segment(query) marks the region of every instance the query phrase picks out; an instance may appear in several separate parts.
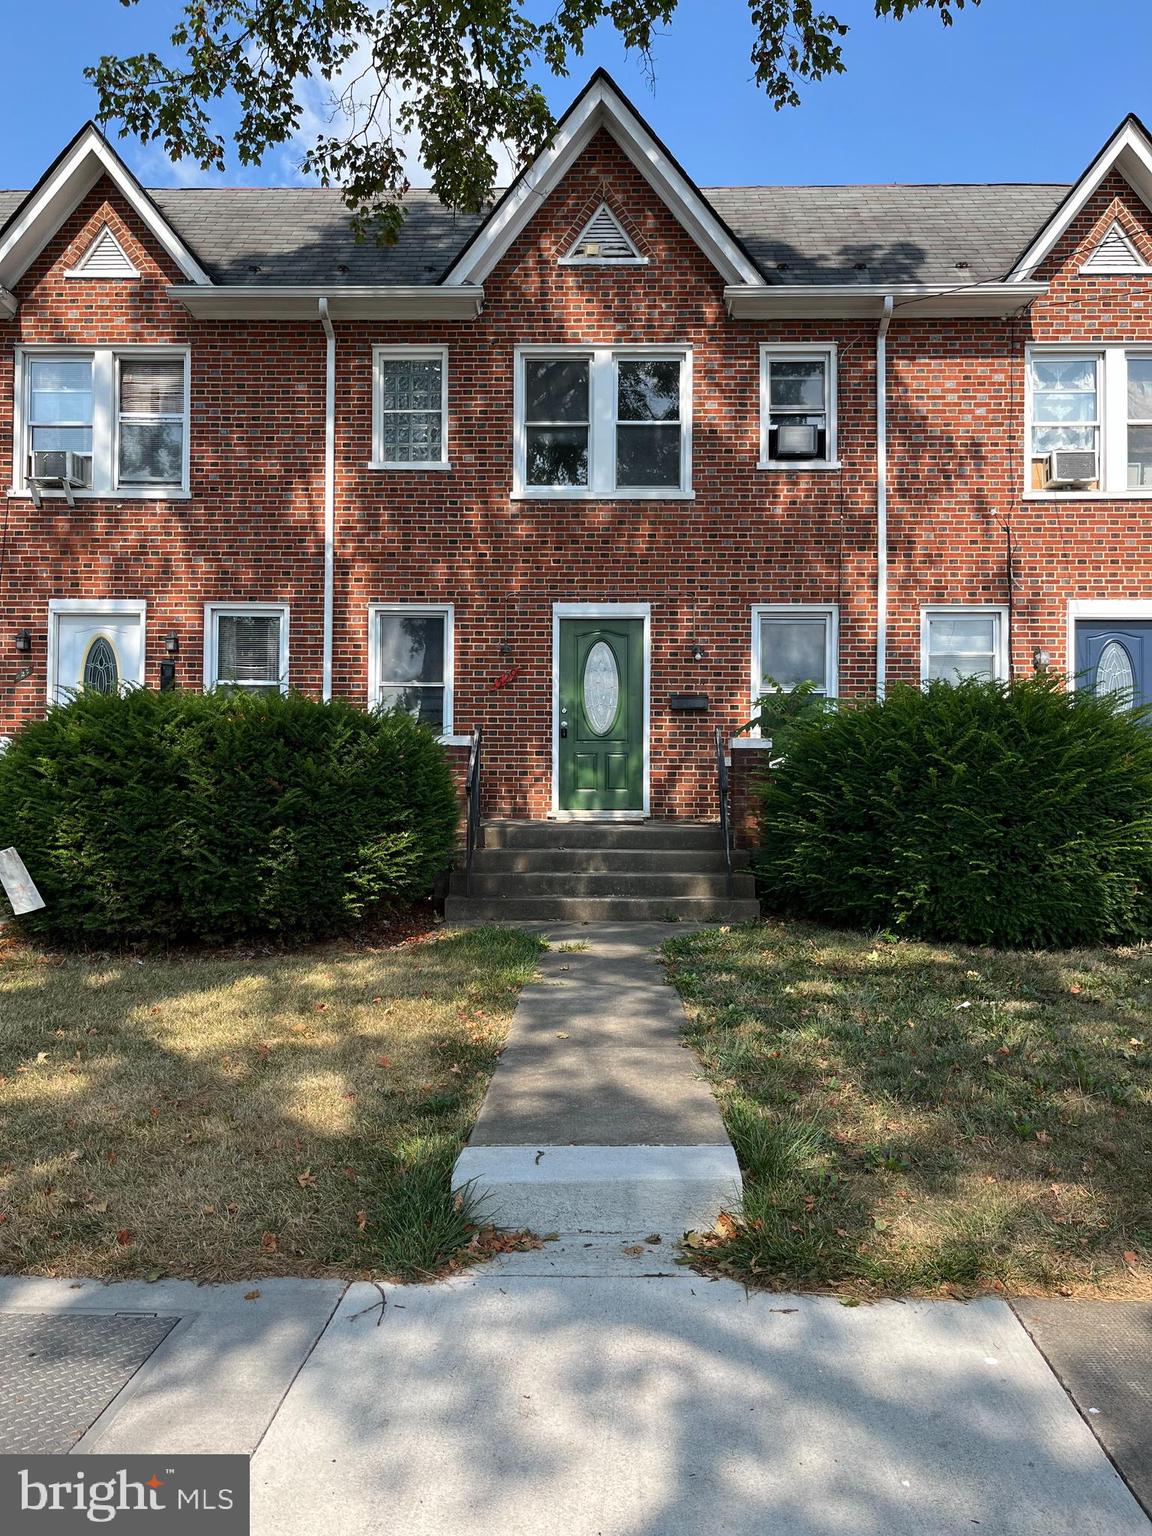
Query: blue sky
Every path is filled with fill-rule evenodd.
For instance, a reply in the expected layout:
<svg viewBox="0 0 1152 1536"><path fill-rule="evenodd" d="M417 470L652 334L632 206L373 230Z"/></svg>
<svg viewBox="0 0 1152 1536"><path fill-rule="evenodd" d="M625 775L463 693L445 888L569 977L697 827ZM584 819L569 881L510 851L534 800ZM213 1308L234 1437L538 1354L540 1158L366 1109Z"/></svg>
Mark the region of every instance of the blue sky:
<svg viewBox="0 0 1152 1536"><path fill-rule="evenodd" d="M679 16L657 50L655 91L610 33L599 35L569 81L544 81L554 108L561 110L594 65L606 65L699 183L1072 180L1125 113L1133 110L1152 124L1152 5L1142 0L989 0L945 31L929 13L895 23L874 20L868 0L831 0L831 8L854 27L846 48L847 74L805 91L802 106L776 113L749 79L750 30L745 0L681 0ZM0 186L30 186L95 105L81 70L102 53L164 47L178 0L143 0L127 9L116 0L8 0L0 78ZM196 184L208 179L192 168L173 169L158 152L128 139L118 144L127 161L149 185ZM229 178L240 185L297 181L294 153L283 150L262 168L237 167Z"/></svg>

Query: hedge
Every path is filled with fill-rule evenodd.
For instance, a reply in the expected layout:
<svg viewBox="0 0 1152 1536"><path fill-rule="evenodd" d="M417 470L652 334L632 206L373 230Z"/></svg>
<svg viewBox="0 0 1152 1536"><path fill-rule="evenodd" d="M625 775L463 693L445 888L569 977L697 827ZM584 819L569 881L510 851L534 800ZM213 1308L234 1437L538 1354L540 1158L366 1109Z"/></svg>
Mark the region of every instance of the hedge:
<svg viewBox="0 0 1152 1536"><path fill-rule="evenodd" d="M848 926L1001 947L1056 947L1144 938L1152 929L1152 741L1146 710L1131 711L1116 699L1065 689L1060 679L1042 676L1005 683L976 679L893 689L887 700L810 717L795 724L786 753L762 791L759 867L764 898L770 907Z"/></svg>
<svg viewBox="0 0 1152 1536"><path fill-rule="evenodd" d="M346 928L374 910L398 906L425 895L451 858L456 836L458 801L444 753L430 732L405 714L370 714L341 702L321 703L301 694L167 693L136 689L119 696L85 693L21 730L0 762L0 845L15 844L48 905L22 921L60 942L226 942L258 935L324 936Z"/></svg>

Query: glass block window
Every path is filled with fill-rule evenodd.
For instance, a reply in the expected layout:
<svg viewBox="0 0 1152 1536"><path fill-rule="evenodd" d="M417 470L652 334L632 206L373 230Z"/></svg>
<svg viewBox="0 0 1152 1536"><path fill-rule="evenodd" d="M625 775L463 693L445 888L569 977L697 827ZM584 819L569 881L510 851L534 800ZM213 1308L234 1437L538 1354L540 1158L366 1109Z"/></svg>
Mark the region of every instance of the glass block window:
<svg viewBox="0 0 1152 1536"><path fill-rule="evenodd" d="M376 350L377 408L375 460L384 467L437 466L447 463L447 358L444 349L380 348Z"/></svg>
<svg viewBox="0 0 1152 1536"><path fill-rule="evenodd" d="M397 608L376 610L374 617L375 705L386 710L400 709L414 715L438 735L451 732L450 665L450 615L446 609Z"/></svg>
<svg viewBox="0 0 1152 1536"><path fill-rule="evenodd" d="M232 689L285 691L288 685L287 666L287 610L265 610L237 607L230 609L215 609L212 614L211 659L207 681L209 686Z"/></svg>
<svg viewBox="0 0 1152 1536"><path fill-rule="evenodd" d="M999 678L1005 676L1003 613L996 609L942 609L922 611L922 681L953 681L976 676Z"/></svg>
<svg viewBox="0 0 1152 1536"><path fill-rule="evenodd" d="M118 486L181 486L183 479L185 432L185 371L183 358L119 358L118 465Z"/></svg>

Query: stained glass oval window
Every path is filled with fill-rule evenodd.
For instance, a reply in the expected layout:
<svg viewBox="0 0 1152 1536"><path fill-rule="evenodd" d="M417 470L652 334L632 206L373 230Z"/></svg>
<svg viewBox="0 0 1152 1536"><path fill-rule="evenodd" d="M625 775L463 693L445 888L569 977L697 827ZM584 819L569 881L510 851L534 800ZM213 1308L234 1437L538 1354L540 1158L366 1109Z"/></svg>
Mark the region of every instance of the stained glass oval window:
<svg viewBox="0 0 1152 1536"><path fill-rule="evenodd" d="M1131 660L1125 648L1116 640L1109 640L1102 649L1096 670L1095 691L1098 695L1120 694L1131 704L1134 693L1135 681Z"/></svg>
<svg viewBox="0 0 1152 1536"><path fill-rule="evenodd" d="M615 656L610 646L601 639L591 647L586 658L583 681L584 709L590 729L597 735L606 735L616 718L620 694L619 674Z"/></svg>
<svg viewBox="0 0 1152 1536"><path fill-rule="evenodd" d="M91 644L85 660L83 676L84 689L99 693L110 694L117 690L119 678L116 654L110 642L104 636L98 636Z"/></svg>

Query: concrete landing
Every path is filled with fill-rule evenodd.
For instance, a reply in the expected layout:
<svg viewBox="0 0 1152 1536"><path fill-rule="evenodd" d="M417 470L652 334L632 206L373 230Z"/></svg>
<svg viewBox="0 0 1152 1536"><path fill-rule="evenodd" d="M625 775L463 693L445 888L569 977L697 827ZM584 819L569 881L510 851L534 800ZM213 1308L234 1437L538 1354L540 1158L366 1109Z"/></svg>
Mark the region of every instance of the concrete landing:
<svg viewBox="0 0 1152 1536"><path fill-rule="evenodd" d="M715 1102L693 1054L681 1044L682 1004L665 978L655 951L670 934L667 925L555 925L544 930L552 946L541 962L539 978L522 992L503 1054L468 1145L456 1165L455 1183L472 1182L488 1196L490 1216L502 1224L544 1231L677 1232L711 1223L722 1208L731 1208L741 1195L740 1171Z"/></svg>
<svg viewBox="0 0 1152 1536"><path fill-rule="evenodd" d="M648 1279L658 1254L624 1255L636 1270L618 1278L536 1277L529 1272L553 1247L440 1286L388 1289L386 1306L373 1286L353 1286L299 1376L252 1462L253 1536L355 1536L394 1529L423 1536L851 1536L1150 1536L1143 1514L1006 1304L1000 1301L887 1303L845 1309L837 1300L759 1293L687 1273Z"/></svg>

